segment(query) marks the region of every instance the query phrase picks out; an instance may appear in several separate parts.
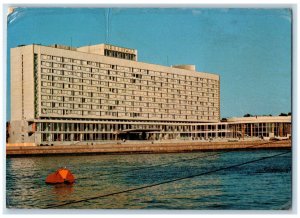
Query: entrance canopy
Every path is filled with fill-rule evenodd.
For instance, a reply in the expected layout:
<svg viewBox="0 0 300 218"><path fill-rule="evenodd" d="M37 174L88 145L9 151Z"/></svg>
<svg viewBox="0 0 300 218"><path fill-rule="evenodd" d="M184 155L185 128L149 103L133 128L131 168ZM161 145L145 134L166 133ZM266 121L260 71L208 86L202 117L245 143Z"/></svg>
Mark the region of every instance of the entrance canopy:
<svg viewBox="0 0 300 218"><path fill-rule="evenodd" d="M162 130L158 129L124 129L126 130L116 131L115 134L119 134L134 133L140 133L155 132L159 132Z"/></svg>

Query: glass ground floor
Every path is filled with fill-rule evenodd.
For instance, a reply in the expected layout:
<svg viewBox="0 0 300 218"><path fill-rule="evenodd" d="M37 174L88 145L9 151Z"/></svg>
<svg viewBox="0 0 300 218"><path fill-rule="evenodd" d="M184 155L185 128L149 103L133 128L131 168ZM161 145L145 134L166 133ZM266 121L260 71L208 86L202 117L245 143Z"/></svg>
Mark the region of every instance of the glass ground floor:
<svg viewBox="0 0 300 218"><path fill-rule="evenodd" d="M226 122L216 123L202 123L198 124L192 123L165 123L119 122L99 122L95 121L85 122L69 122L50 120L52 121L45 120L36 123L36 127L34 134L36 134L36 142L41 143L56 143L69 142L73 143L80 142L93 142L111 140L164 140L171 139L210 140L216 138L235 138L242 139L254 137L289 137L291 134L291 123L279 122L266 122L244 123L230 123Z"/></svg>
<svg viewBox="0 0 300 218"><path fill-rule="evenodd" d="M29 121L24 120L11 122L8 126L8 143L29 143L54 145L56 144L95 143L103 141L132 140L200 140L225 139L243 139L259 137L259 138L270 137L291 137L291 123L290 119L271 118L266 120L254 119L249 121L243 121L208 123L194 123L149 121L109 120L81 120L45 119L40 119Z"/></svg>

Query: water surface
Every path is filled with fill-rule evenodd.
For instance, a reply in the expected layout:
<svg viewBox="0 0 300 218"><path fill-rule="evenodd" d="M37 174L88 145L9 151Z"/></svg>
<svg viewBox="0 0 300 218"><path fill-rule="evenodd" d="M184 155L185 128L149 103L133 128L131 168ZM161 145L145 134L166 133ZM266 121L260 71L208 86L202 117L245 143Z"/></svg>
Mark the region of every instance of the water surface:
<svg viewBox="0 0 300 218"><path fill-rule="evenodd" d="M254 150L252 151L208 152L165 154L104 155L95 155L13 158L7 158L6 202L7 208L41 208L58 205L54 208L119 209L199 209L212 210L223 209L253 209L257 210L264 209L289 209L291 205L291 175L292 157L291 152L283 155L207 174L206 172L214 171L218 169L286 152L290 150ZM64 166L68 167L77 179L75 185L45 185L45 179L47 175L53 172L58 168ZM203 175L130 192L89 200L85 200L93 197L158 183L203 173ZM85 201L65 205L61 205L69 202L83 200Z"/></svg>

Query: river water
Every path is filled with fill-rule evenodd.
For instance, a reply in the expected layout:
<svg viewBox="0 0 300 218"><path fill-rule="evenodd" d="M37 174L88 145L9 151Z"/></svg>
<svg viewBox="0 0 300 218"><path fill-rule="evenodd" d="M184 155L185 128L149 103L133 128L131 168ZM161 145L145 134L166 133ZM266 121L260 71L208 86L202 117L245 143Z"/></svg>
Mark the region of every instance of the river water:
<svg viewBox="0 0 300 218"><path fill-rule="evenodd" d="M106 155L58 156L47 157L7 158L6 163L6 202L7 208L50 208L113 209L170 209L225 210L231 209L240 210L246 209L250 210L287 209L291 208L292 190L291 178L292 156L290 150L247 150L243 151L231 151L161 154ZM64 166L70 169L76 178L76 183L72 185L45 185L45 179L47 175ZM138 188L140 189L122 193L110 195L112 193ZM261 160L260 158L285 153L285 154ZM171 182L165 182L186 177L191 177ZM237 165L248 162L248 164L237 166ZM106 194L110 196L99 197ZM160 183L164 184L152 186Z"/></svg>

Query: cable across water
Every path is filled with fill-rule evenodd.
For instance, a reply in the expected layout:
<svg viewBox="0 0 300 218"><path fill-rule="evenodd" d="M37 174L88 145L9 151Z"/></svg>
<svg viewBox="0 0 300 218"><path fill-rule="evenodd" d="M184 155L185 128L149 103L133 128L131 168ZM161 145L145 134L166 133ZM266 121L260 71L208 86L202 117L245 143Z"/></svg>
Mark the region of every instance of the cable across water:
<svg viewBox="0 0 300 218"><path fill-rule="evenodd" d="M133 172L134 171L146 169L163 166L167 166L167 165L179 163L189 161L195 160L200 158L204 158L217 156L217 155L226 153L235 151L237 150L229 150L225 151L219 152L213 154L197 156L197 157L182 159L183 160L174 161L166 163L150 165L151 166L138 167L133 169L117 171L111 173L103 174L102 174L98 177L104 177L108 176L121 174L129 172ZM253 147L259 146L265 144L269 143L268 142L264 142L259 144L253 145L243 148L244 149L255 148Z"/></svg>
<svg viewBox="0 0 300 218"><path fill-rule="evenodd" d="M252 160L237 164L225 167L223 167L213 170L208 171L183 177L181 177L160 182L152 184L128 189L116 192L109 193L107 194L103 194L87 198L82 199L54 205L48 205L42 208L44 209L55 208L73 204L82 202L86 202L92 200L121 194L149 188L171 183L193 178L205 175L210 174L224 170L226 170L237 167L242 166L253 163L280 156L287 154L291 152L291 149L290 151L284 152L277 154L263 157L258 159ZM222 152L225 153L227 152Z"/></svg>

